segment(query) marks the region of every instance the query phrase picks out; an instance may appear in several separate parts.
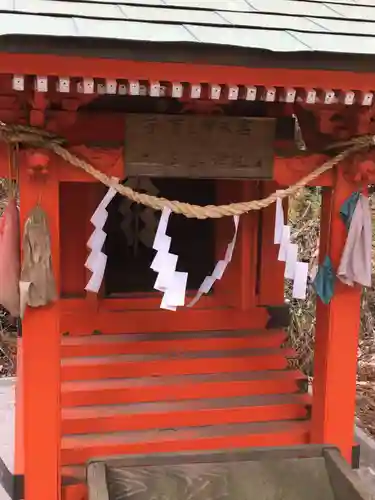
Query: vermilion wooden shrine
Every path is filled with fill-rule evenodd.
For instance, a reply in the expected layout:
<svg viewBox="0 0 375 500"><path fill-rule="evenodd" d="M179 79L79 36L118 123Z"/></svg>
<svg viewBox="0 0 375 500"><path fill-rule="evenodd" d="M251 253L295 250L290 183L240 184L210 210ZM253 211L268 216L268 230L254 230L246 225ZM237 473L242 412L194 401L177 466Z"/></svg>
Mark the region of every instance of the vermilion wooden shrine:
<svg viewBox="0 0 375 500"><path fill-rule="evenodd" d="M84 464L92 457L127 454L317 443L336 444L350 462L352 453L357 349L361 290L338 283L330 305L317 304L314 382L312 397L307 392L307 380L300 371L288 368L288 359L296 354L284 345L288 316L284 300L284 265L277 260L277 249L273 243L275 207L242 216L234 258L220 283L193 308L173 312L160 310L160 294L152 290L153 278L149 270L149 253L126 245L121 227L123 220L116 197L109 210L107 247L108 265L102 290L98 295L84 292L89 275L84 266L87 255L86 243L93 229L89 219L107 189L85 173L43 149L21 148L19 155L19 180L21 227L30 209L39 201L48 215L52 242L53 267L59 290L59 298L52 306L26 310L19 341L16 419L16 476L23 477L25 500L86 499ZM317 47L306 64L306 49L262 46L232 47L245 44L230 39L227 46L172 38L149 36L147 30L161 19L145 12L147 1L136 8L153 22L145 23L140 16L137 35L127 37L128 21L106 14L108 6L126 9L137 2L43 2L44 16L33 16L20 7L18 13L7 13L32 24L37 17L44 27L26 37L19 27L9 33L21 34L3 41L0 57L0 121L11 124L27 124L53 132L65 139L68 148L100 170L123 181L127 176L126 128L128 114L186 115L239 116L276 119L272 172L268 179L255 176L234 180L224 178L196 179L163 177L163 169L151 179L160 196L204 205L262 198L280 188L291 185L326 161L325 146L360 135L374 133L374 103L375 76L365 57L329 53L330 48ZM347 233L338 212L343 202L353 191L371 182L374 176L373 152L353 156L314 182L324 188L321 224L321 256L329 246L334 267L338 265ZM202 221L175 216L172 231L195 277L189 287L192 294L222 252L233 232L230 218ZM247 31L259 32L260 16L275 23L267 36L287 36L279 22L294 23L281 6L277 16L240 0L229 7L216 7L222 17L251 11L257 18ZM159 12L177 17L166 22L166 33L186 18L191 5L165 1ZM80 23L92 22L79 40L59 26L76 16ZM8 145L1 144L0 175L8 176ZM220 39L222 30L242 30L211 22L207 30L216 29ZM299 149L295 136L297 118L306 149ZM308 4L309 9L317 9L321 2L293 2L284 0L280 5ZM200 14L214 12L213 6L203 2L194 10ZM108 23L125 23L120 36L116 26ZM200 19L190 24L203 28ZM168 136L162 146L168 151Z"/></svg>

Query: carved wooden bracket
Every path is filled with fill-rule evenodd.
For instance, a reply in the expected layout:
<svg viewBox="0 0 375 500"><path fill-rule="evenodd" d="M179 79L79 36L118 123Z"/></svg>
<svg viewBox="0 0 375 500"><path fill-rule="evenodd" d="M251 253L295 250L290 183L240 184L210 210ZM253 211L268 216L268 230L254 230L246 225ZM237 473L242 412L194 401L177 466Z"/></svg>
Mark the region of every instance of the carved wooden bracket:
<svg viewBox="0 0 375 500"><path fill-rule="evenodd" d="M295 113L298 118L302 133L308 149L315 151L321 150L335 142L347 140L354 136L371 133L375 125L373 121L374 111L372 108L360 108L356 106L345 106L338 104L327 107L318 105L314 106L299 105L295 105Z"/></svg>
<svg viewBox="0 0 375 500"><path fill-rule="evenodd" d="M322 165L329 157L323 154L312 154L290 158L276 158L274 165L274 180L281 186L289 186L294 184L301 179ZM327 171L308 185L312 186L332 186L332 171Z"/></svg>
<svg viewBox="0 0 375 500"><path fill-rule="evenodd" d="M181 113L185 113L190 112L198 114L223 114L223 110L221 106L214 101L210 100L193 100L191 101L187 101L183 106Z"/></svg>
<svg viewBox="0 0 375 500"><path fill-rule="evenodd" d="M23 158L24 156L24 161L27 167L28 172L31 177L46 177L49 173L50 159L50 153L43 150L33 149L29 149L22 152Z"/></svg>
<svg viewBox="0 0 375 500"><path fill-rule="evenodd" d="M60 111L48 112L47 127L49 131L54 132L60 135L64 135L66 130L75 125L79 115L79 108L91 102L97 96L80 94L79 96L62 98L60 102Z"/></svg>
<svg viewBox="0 0 375 500"><path fill-rule="evenodd" d="M351 158L346 161L343 165L343 173L346 179L350 182L354 184L360 189L366 186L375 182L375 151L366 151L368 152L359 153L355 155Z"/></svg>
<svg viewBox="0 0 375 500"><path fill-rule="evenodd" d="M375 134L375 107L371 107L369 108L360 108L356 110L357 112L353 118L357 123L357 127L356 132L358 135L369 134Z"/></svg>
<svg viewBox="0 0 375 500"><path fill-rule="evenodd" d="M32 95L29 99L29 103L31 107L30 111L29 118L30 125L39 127L43 127L45 124L45 116L46 110L49 105L49 101L44 93L40 93L35 90Z"/></svg>
<svg viewBox="0 0 375 500"><path fill-rule="evenodd" d="M107 149L108 148L92 147L84 145L80 145L69 148L72 153L85 160L95 168L104 173L110 177L115 177L121 180L126 177L124 170L124 160L123 149L122 147ZM88 174L87 174L81 169L71 165L60 158L56 157L56 160L61 167L60 171L63 175L65 181L96 181Z"/></svg>

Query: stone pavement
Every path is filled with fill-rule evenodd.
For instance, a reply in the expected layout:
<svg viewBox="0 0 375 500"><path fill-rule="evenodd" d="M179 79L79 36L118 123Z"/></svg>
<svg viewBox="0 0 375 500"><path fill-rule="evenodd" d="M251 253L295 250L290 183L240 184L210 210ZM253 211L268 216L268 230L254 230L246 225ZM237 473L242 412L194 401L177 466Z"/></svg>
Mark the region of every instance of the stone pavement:
<svg viewBox="0 0 375 500"><path fill-rule="evenodd" d="M14 468L14 431L15 427L14 420L15 385L15 379L11 378L0 378L0 455L11 471L13 472ZM9 500L9 499L2 487L0 485L0 500Z"/></svg>
<svg viewBox="0 0 375 500"><path fill-rule="evenodd" d="M375 441L370 437L357 425L355 428L355 438L356 442L360 445L360 452L361 450L360 459L360 468L358 471L358 473L370 492L375 495Z"/></svg>

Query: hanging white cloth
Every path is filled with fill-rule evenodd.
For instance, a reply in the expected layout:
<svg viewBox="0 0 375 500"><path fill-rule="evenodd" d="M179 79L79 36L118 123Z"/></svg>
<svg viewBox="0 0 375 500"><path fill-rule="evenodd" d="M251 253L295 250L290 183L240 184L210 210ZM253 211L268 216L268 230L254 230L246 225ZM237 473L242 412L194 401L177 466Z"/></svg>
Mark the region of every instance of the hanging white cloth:
<svg viewBox="0 0 375 500"><path fill-rule="evenodd" d="M371 263L372 235L371 212L368 197L361 194L355 208L350 225L346 242L337 274L338 278L347 285L352 286L356 283L366 287L371 287Z"/></svg>

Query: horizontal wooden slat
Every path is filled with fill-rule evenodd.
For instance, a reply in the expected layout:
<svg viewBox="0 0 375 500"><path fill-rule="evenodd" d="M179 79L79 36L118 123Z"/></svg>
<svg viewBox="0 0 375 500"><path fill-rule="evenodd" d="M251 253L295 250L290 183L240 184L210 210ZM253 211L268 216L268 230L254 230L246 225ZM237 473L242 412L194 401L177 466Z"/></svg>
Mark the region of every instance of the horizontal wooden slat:
<svg viewBox="0 0 375 500"><path fill-rule="evenodd" d="M269 347L265 348L237 349L222 351L213 350L197 351L184 351L165 353L155 353L133 354L132 353L91 356L67 357L62 359L62 366L78 366L103 365L109 362L113 363L130 362L137 362L142 363L150 361L165 361L173 359L190 360L199 359L228 358L245 357L249 356L254 357L258 357L262 355L279 355L288 357L292 357L296 356L296 351L291 348Z"/></svg>
<svg viewBox="0 0 375 500"><path fill-rule="evenodd" d="M244 311L236 309L220 307L207 309L191 308L184 308L171 315L170 311L164 311L160 309L160 297L156 297L155 302L155 310L148 310L141 314L139 309L133 310L126 300L120 310L106 310L105 299L99 310L90 310L84 300L76 301L81 308L73 311L69 310L70 305L68 300L66 306L62 305L61 326L62 332L68 332L72 335L80 335L84 332L92 332L96 329L104 334L114 334L144 332L154 333L156 325L161 331L178 331L182 332L194 330L203 331L224 329L228 330L239 329L246 329L250 323L255 328L264 328L269 318L266 308L257 307ZM143 301L138 299L141 308L143 308Z"/></svg>
<svg viewBox="0 0 375 500"><path fill-rule="evenodd" d="M176 431L159 431L131 433L121 433L105 435L71 436L62 438L62 465L79 465L94 457L126 454L193 451L268 446L287 446L308 443L309 439L309 422L303 421L299 422L273 422L265 424L255 424L220 426L214 426L205 428Z"/></svg>
<svg viewBox="0 0 375 500"><path fill-rule="evenodd" d="M91 418L106 417L121 414L128 415L152 415L156 413L166 413L193 410L221 408L266 406L274 404L300 404L305 405L311 403L311 395L308 393L300 394L276 394L266 395L244 396L225 398L218 394L216 398L206 399L188 400L168 402L164 401L119 405L99 405L76 407L63 409L63 418L71 419L82 418Z"/></svg>
<svg viewBox="0 0 375 500"><path fill-rule="evenodd" d="M285 369L287 365L286 356L292 356L296 353L290 349L278 349L278 353L273 351L256 355L225 357L203 357L179 359L162 359L147 361L121 361L121 357L85 358L71 358L63 361L61 372L63 381L74 380L109 378L131 378L149 376L163 376L174 375L243 372L259 370Z"/></svg>
<svg viewBox="0 0 375 500"><path fill-rule="evenodd" d="M91 457L142 453L224 449L239 447L291 445L309 442L309 424L307 420L311 401L309 396L300 392L300 384L306 377L298 370L289 370L287 358L295 356L295 350L280 347L285 340L285 331L211 331L200 334L191 332L96 335L62 338L62 464L65 470L81 466Z"/></svg>
<svg viewBox="0 0 375 500"><path fill-rule="evenodd" d="M157 428L161 429L239 423L298 419L307 418L307 405L310 399L308 395L301 394L299 395L271 396L258 396L254 398L232 398L179 403L158 403L131 405L117 405L93 407L81 407L65 409L62 416L62 434L76 434L102 432L137 431Z"/></svg>
<svg viewBox="0 0 375 500"><path fill-rule="evenodd" d="M231 336L227 331L226 336L220 336L212 335L208 337L206 336L195 335L195 338L179 338L175 336L171 339L163 339L163 335L160 335L161 339L159 339L157 334L152 335L153 340L143 340L144 336L138 335L93 335L89 337L67 337L62 339L61 357L89 356L100 356L117 354L143 354L141 355L161 353L207 351L214 350L219 351L274 347L280 346L286 337L286 333L282 331L264 331L256 334L251 333L235 336Z"/></svg>
<svg viewBox="0 0 375 500"><path fill-rule="evenodd" d="M190 376L154 378L93 380L84 381L62 382L62 403L63 407L87 405L133 403L140 402L164 401L222 397L248 396L258 394L280 394L298 392L299 382L306 378L299 370L272 370L267 372L252 372L248 374L214 374L202 376Z"/></svg>

